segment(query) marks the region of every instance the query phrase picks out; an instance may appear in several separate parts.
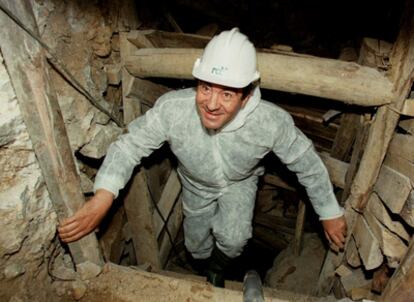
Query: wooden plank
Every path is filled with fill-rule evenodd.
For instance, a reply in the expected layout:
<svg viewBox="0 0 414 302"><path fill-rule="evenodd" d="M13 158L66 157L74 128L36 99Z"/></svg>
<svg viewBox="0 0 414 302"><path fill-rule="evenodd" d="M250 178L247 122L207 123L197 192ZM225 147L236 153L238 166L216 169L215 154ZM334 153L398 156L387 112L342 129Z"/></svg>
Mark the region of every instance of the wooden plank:
<svg viewBox="0 0 414 302"><path fill-rule="evenodd" d="M167 220L171 212L175 206L176 201L181 190L181 184L178 178L177 172L173 169L170 174L159 201L158 200L157 206L161 213L164 219ZM164 227L164 223L162 218L156 210L154 213L153 219L155 227L155 232L157 239Z"/></svg>
<svg viewBox="0 0 414 302"><path fill-rule="evenodd" d="M157 99L162 95L167 92L172 90L166 87L152 82L148 80L139 79L134 77L126 86L125 95L127 98L138 99L147 106L152 107Z"/></svg>
<svg viewBox="0 0 414 302"><path fill-rule="evenodd" d="M354 230L352 234L354 239L360 256L364 265L367 270L375 269L381 265L383 261L383 256L380 247L379 243L363 216L359 215L356 221Z"/></svg>
<svg viewBox="0 0 414 302"><path fill-rule="evenodd" d="M375 69L359 65L355 63L323 58L298 56L294 54L289 55L258 52L258 68L261 74L261 87L263 88L304 94L342 101L348 104L354 104L364 106L373 106L390 103L392 99L392 85L386 77ZM201 56L202 49L188 48L161 49L151 48L138 49L135 55L128 56L125 61L125 66L130 73L138 77L161 77L187 79L193 79L191 72L195 59Z"/></svg>
<svg viewBox="0 0 414 302"><path fill-rule="evenodd" d="M376 193L371 194L371 195L364 213L367 212L371 213L373 215L392 232L396 234L408 242L411 236L401 222L392 218Z"/></svg>
<svg viewBox="0 0 414 302"><path fill-rule="evenodd" d="M390 143L388 154L395 155L402 157L411 162L414 163L414 136L410 134L405 134L395 133Z"/></svg>
<svg viewBox="0 0 414 302"><path fill-rule="evenodd" d="M36 41L29 36L1 11L0 24L2 29L0 33L0 47L5 60L28 132L54 207L60 221L67 217L72 215L83 206L85 200L81 189L80 178L77 173L65 126L55 92L53 88L46 61L45 53ZM100 271L103 261L94 232L77 241L69 244L69 249L77 267L83 278L95 277ZM6 7L28 26L38 33L36 23L30 3L26 1L12 1L0 0L1 5ZM94 265L96 270L91 269Z"/></svg>
<svg viewBox="0 0 414 302"><path fill-rule="evenodd" d="M355 241L353 237L352 236L349 240L349 242L348 246L346 250L346 260L349 265L355 268L356 268L362 265L361 259L359 255L357 247Z"/></svg>
<svg viewBox="0 0 414 302"><path fill-rule="evenodd" d="M378 241L382 251L388 260L388 264L393 267L396 267L400 262L406 253L407 247L399 237L390 231L377 220L375 216L368 211L364 211L363 215L370 229Z"/></svg>
<svg viewBox="0 0 414 302"><path fill-rule="evenodd" d="M412 184L409 178L395 170L383 164L377 180L374 189L378 194L381 199L392 212L397 214L400 213L412 189Z"/></svg>

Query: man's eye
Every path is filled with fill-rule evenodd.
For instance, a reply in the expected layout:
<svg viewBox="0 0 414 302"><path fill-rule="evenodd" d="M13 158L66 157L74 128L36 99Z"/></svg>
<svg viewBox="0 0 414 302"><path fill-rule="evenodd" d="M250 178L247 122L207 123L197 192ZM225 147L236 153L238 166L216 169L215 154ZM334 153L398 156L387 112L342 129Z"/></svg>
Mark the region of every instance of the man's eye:
<svg viewBox="0 0 414 302"><path fill-rule="evenodd" d="M233 94L229 92L224 92L223 95L226 99L231 99L233 96Z"/></svg>
<svg viewBox="0 0 414 302"><path fill-rule="evenodd" d="M205 93L211 92L210 91L210 87L206 85L202 85L200 86L202 91Z"/></svg>

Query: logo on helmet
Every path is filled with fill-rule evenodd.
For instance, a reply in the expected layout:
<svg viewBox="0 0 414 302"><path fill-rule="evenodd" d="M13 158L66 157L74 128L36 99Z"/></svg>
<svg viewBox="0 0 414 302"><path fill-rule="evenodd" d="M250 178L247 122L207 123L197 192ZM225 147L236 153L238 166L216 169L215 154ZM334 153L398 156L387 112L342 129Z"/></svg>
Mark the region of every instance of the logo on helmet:
<svg viewBox="0 0 414 302"><path fill-rule="evenodd" d="M219 67L213 67L211 70L211 74L220 76L223 75L224 72L228 70L228 68L223 66Z"/></svg>

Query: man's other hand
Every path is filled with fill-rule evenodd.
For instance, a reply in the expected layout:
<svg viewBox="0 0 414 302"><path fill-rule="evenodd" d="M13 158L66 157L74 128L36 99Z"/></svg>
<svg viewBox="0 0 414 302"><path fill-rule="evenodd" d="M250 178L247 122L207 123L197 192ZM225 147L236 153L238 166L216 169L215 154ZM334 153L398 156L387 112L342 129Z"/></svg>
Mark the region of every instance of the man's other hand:
<svg viewBox="0 0 414 302"><path fill-rule="evenodd" d="M83 237L93 231L99 224L111 206L115 196L110 192L102 189L96 191L96 194L81 207L74 215L63 220L58 227L59 238L60 237L62 241L67 243L75 241Z"/></svg>
<svg viewBox="0 0 414 302"><path fill-rule="evenodd" d="M336 218L332 219L322 220L322 224L324 229L325 235L329 242L332 248L337 251L338 250L342 250L344 247L347 234L347 226L346 221L344 216L343 216ZM338 248L336 249L331 245L334 245Z"/></svg>

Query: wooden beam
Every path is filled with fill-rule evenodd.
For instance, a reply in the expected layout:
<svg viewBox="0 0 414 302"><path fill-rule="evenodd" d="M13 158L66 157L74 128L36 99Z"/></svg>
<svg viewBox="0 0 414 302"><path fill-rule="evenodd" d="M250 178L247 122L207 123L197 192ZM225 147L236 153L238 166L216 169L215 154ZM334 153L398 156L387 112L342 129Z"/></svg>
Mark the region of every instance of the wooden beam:
<svg viewBox="0 0 414 302"><path fill-rule="evenodd" d="M46 61L45 53L38 43L19 27L1 11L0 14L0 24L2 29L0 33L0 47L5 60L28 132L54 207L60 221L74 214L84 203L84 197L81 189L80 178L77 173L65 126L55 92L53 88ZM70 244L69 248L78 270L84 278L95 277L99 272L103 262L96 237L92 232L82 239ZM1 5L6 7L28 26L38 33L38 31L30 2L24 1L14 1L0 0ZM97 269L92 269L93 265Z"/></svg>
<svg viewBox="0 0 414 302"><path fill-rule="evenodd" d="M153 221L153 208L147 180L147 175L142 167L140 171L134 174L130 183L129 188L124 200L124 205L129 225L130 225L136 257L137 264L150 263L152 267L159 269L162 267L160 259L158 242L155 233L155 227ZM141 103L123 93L124 122L127 124L137 117L142 114ZM127 33L120 33L120 39L121 61L124 62L126 55L132 52L133 47L127 39ZM122 74L122 86L123 92L127 92L134 79L123 67Z"/></svg>
<svg viewBox="0 0 414 302"><path fill-rule="evenodd" d="M305 94L342 101L348 104L354 104L362 106L374 106L391 103L392 92L392 86L388 79L375 69L358 65L358 64L330 59L313 57L306 57L294 54L286 55L272 53L258 52L258 68L261 74L261 87L269 89ZM187 79L192 79L191 71L196 58L201 56L202 49L185 49L181 48L169 49L146 48L136 51L134 55L128 56L125 61L125 66L132 75L139 77L161 77Z"/></svg>

